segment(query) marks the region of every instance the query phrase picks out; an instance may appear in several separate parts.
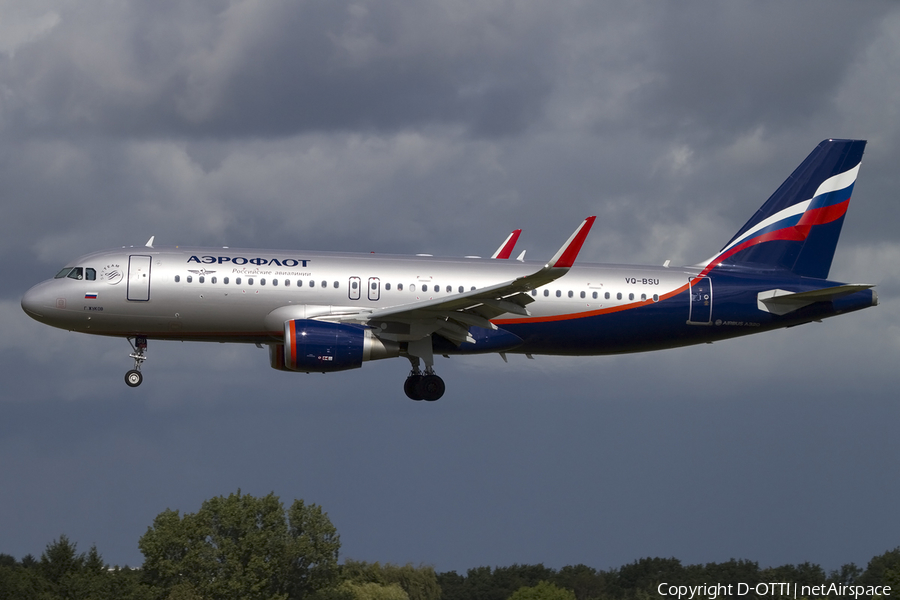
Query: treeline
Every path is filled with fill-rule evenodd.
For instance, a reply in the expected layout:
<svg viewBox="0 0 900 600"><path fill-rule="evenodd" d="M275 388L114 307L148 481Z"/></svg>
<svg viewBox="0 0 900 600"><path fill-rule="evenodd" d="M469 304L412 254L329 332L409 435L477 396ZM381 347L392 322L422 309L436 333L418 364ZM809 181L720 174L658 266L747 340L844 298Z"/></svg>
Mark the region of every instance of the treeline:
<svg viewBox="0 0 900 600"><path fill-rule="evenodd" d="M506 600L519 590L535 588L541 582L551 584L554 588L571 592L571 600L631 600L660 599L660 584L664 584L663 593L673 586L732 585L732 597L737 597L738 584L789 582L811 586L834 583L839 585L872 586L893 585L893 590L900 595L900 547L872 558L865 570L852 563L827 573L818 564L806 563L761 569L756 561L731 559L727 562L687 565L674 558L644 558L619 568L603 571L585 565L567 566L557 570L540 565L514 565L506 567L482 567L471 569L464 576L454 572L439 573L438 580L442 593L441 600ZM709 588L697 590L701 600L725 596ZM740 598L752 599L763 598L770 600L780 595L772 592L759 597L752 589ZM557 595L562 600L567 596Z"/></svg>
<svg viewBox="0 0 900 600"><path fill-rule="evenodd" d="M874 557L864 570L851 563L827 574L819 565L808 563L761 569L756 562L741 560L688 566L673 558L644 558L608 572L581 565L552 569L539 564L471 568L463 575L454 571L437 573L429 566L380 564L346 560L339 564L340 537L321 507L298 500L286 508L274 494L259 498L238 493L205 501L197 513L161 512L137 543L145 559L140 568L109 568L95 547L79 554L76 545L63 536L49 544L39 559L29 555L20 559L0 553L0 600L221 600L634 600L661 599L659 585L684 586L755 584L759 582L787 582L813 586L825 584L873 586L892 585L894 595L900 591L900 547ZM699 597L714 600L712 596L706 589ZM740 598L757 599L752 590ZM835 600L848 594L831 594ZM765 600L779 597L771 592Z"/></svg>

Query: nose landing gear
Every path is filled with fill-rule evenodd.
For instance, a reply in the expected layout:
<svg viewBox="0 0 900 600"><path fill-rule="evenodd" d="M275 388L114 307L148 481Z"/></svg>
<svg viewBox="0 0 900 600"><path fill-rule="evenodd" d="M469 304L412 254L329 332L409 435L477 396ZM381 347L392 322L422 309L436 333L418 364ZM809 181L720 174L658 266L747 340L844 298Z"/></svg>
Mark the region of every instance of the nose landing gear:
<svg viewBox="0 0 900 600"><path fill-rule="evenodd" d="M126 384L130 387L137 387L142 383L143 377L140 370L142 364L147 358L145 354L148 344L146 336L136 336L133 343L131 337L127 338L129 343L132 347L133 352L129 356L134 359L134 368L126 373L125 378Z"/></svg>

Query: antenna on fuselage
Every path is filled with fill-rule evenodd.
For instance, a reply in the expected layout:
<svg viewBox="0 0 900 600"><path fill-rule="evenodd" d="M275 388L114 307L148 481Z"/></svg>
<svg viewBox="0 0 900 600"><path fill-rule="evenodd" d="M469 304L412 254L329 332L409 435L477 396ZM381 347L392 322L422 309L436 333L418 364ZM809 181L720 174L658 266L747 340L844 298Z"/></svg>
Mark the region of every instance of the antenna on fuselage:
<svg viewBox="0 0 900 600"><path fill-rule="evenodd" d="M151 236L147 243L144 245L149 248L153 248L153 244L155 237L156 236Z"/></svg>

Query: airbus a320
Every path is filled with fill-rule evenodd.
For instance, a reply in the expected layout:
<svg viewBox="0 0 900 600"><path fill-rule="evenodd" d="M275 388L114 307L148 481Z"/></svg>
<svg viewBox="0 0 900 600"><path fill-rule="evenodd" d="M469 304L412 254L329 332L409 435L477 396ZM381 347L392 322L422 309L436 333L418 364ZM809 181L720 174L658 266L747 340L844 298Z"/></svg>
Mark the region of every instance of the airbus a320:
<svg viewBox="0 0 900 600"><path fill-rule="evenodd" d="M866 141L829 139L821 143L717 254L699 264L684 267L574 264L595 217L585 219L551 259L544 263L510 258L520 231L515 230L490 259L249 249L176 247L126 247L92 253L68 263L55 277L31 287L20 303L27 314L42 323L66 330L128 339L134 364L124 377L128 386L140 386L149 339L249 343L267 347L272 369L321 374L359 368L366 361L397 357L408 358L411 368L403 387L408 398L435 401L444 394L444 382L434 371L435 355L488 354L600 355L648 351L716 341L811 322L877 305L877 297L871 285L841 283L827 278L862 158Z"/></svg>

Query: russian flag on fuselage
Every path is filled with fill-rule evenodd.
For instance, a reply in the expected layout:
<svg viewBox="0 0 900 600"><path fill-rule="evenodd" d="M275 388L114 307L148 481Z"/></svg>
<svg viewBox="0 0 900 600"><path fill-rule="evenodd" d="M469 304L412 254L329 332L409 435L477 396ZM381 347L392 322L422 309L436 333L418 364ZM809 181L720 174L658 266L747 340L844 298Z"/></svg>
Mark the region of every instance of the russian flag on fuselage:
<svg viewBox="0 0 900 600"><path fill-rule="evenodd" d="M859 169L866 142L861 140L824 140L804 161L717 255L706 264L707 271L720 264L786 269L801 277L827 278L850 198Z"/></svg>

